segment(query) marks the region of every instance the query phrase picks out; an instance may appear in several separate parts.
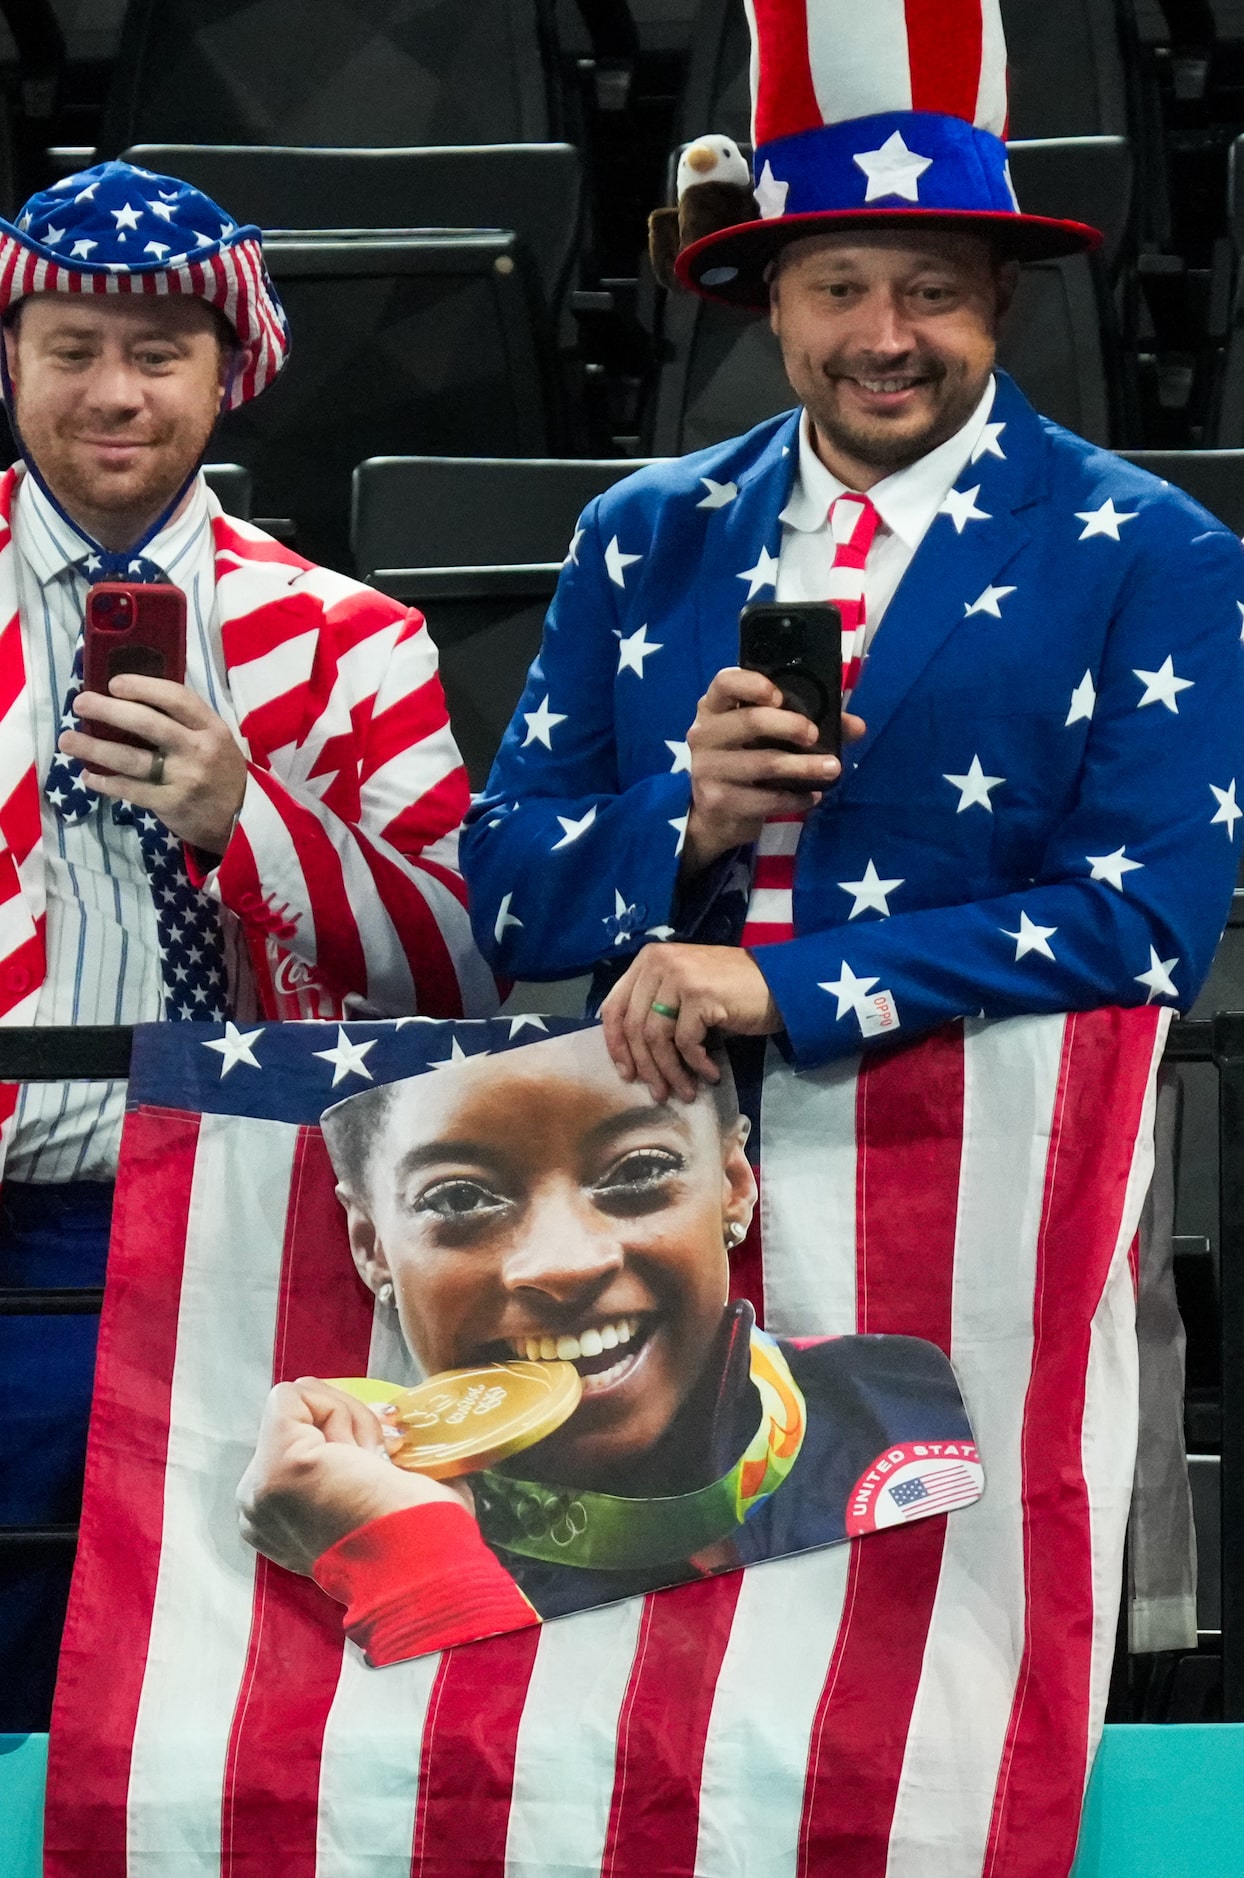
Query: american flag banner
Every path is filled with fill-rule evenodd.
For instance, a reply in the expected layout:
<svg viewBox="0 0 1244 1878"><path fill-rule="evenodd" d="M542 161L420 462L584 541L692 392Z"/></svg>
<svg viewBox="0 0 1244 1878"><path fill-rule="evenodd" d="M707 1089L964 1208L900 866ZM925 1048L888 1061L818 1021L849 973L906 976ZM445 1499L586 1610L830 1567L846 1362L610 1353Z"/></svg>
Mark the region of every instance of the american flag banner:
<svg viewBox="0 0 1244 1878"><path fill-rule="evenodd" d="M1130 1250L1150 1174L1154 1077L1169 1016L1154 1008L957 1024L869 1058L796 1072L775 1044L740 1044L733 1061L760 1177L760 1205L735 1262L736 1288L779 1335L895 1332L935 1341L953 1360L985 1463L985 1496L952 1516L905 1520L922 1495L954 1494L956 1482L908 1456L886 1478L885 1532L373 1671L342 1634L340 1606L242 1544L233 1500L272 1381L307 1375L405 1376L390 1321L352 1274L318 1115L337 1098L484 1050L507 1050L572 1027L564 1019L151 1027L137 1034L98 1363L81 1541L53 1715L46 1824L46 1878L840 1878L1067 1878L1110 1671L1135 1441L1136 1369Z"/></svg>

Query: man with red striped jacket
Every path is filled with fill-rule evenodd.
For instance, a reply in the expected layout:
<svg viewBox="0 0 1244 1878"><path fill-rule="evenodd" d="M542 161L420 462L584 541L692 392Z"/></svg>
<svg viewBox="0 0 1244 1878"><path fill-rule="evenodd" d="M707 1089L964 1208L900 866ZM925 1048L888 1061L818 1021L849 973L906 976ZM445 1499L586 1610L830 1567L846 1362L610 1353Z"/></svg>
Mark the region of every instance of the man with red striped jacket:
<svg viewBox="0 0 1244 1878"><path fill-rule="evenodd" d="M479 1015L495 1006L495 986L472 944L457 861L457 830L469 796L422 617L223 515L199 471L219 413L260 394L284 365L288 324L263 264L259 230L238 227L198 190L122 163L104 163L32 198L14 225L0 223L4 390L23 459L0 484L0 1023L109 1024L192 1018L226 1023L222 1075L250 1020L388 1014ZM102 1281L124 1085L73 1083L0 1088L0 1285L51 1287ZM0 1525L73 1519L92 1360L92 1319L0 1319L0 1437L5 1453ZM89 586L112 581L173 583L187 600L185 683L129 673L102 690L83 689L83 623ZM60 1568L24 1576L0 1607L0 1729L39 1726L51 1681L63 1594Z"/></svg>

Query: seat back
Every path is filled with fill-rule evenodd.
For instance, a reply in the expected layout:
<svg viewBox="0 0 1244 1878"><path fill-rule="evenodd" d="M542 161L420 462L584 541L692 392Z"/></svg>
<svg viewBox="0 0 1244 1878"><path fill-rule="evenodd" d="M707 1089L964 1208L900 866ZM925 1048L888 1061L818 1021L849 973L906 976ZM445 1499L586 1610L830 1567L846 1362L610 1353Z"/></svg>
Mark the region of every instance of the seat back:
<svg viewBox="0 0 1244 1878"><path fill-rule="evenodd" d="M562 422L551 332L533 270L521 243L509 233L434 230L386 235L361 233L277 238L266 244L267 264L288 311L295 339L287 369L263 397L223 420L224 447L254 473L257 515L293 518L298 551L338 569L349 567L350 472L363 455L404 452L416 443L444 452L542 454L561 446Z"/></svg>
<svg viewBox="0 0 1244 1878"><path fill-rule="evenodd" d="M359 575L384 591L422 609L439 650L441 674L454 730L474 788L482 787L525 684L529 665L539 649L544 617L579 514L587 502L641 465L633 460L485 460L442 457L378 458L359 465L354 476L352 540Z"/></svg>
<svg viewBox="0 0 1244 1878"><path fill-rule="evenodd" d="M219 500L225 513L239 519L250 520L253 510L253 479L249 470L237 463L209 463L203 466L203 475L209 487Z"/></svg>
<svg viewBox="0 0 1244 1878"><path fill-rule="evenodd" d="M100 135L100 155L111 156L137 142L383 145L542 140L560 134L562 118L552 0L348 0L247 0L129 0Z"/></svg>
<svg viewBox="0 0 1244 1878"><path fill-rule="evenodd" d="M1128 460L1189 494L1235 534L1244 537L1244 448L1213 450L1129 450L1120 453ZM1218 1008L1244 1009L1244 983L1230 1004L1220 1004Z"/></svg>
<svg viewBox="0 0 1244 1878"><path fill-rule="evenodd" d="M547 301L555 316L562 303L579 247L584 217L583 169L578 150L566 143L506 143L389 148L294 147L267 145L140 144L125 152L126 161L191 182L221 204L237 223L254 223L266 230L481 228L513 230L526 242Z"/></svg>

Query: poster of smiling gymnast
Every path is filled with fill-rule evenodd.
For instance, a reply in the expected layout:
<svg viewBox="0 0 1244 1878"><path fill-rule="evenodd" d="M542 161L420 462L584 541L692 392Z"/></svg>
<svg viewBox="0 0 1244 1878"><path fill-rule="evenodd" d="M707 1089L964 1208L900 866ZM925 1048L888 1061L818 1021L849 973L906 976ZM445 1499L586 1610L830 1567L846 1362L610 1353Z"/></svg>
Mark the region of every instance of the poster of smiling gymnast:
<svg viewBox="0 0 1244 1878"><path fill-rule="evenodd" d="M973 1503L984 1484L968 1418L949 1362L931 1342L891 1335L771 1337L758 1327L750 1304L729 1296L729 1251L745 1237L758 1194L729 1065L690 1102L655 1103L643 1085L620 1081L597 1029L587 1029L376 1087L333 1106L321 1118L358 1273L395 1322L424 1381L409 1391L379 1378L302 1378L273 1388L239 1496L243 1537L277 1563L310 1575L345 1608L345 1629L374 1666L853 1537Z"/></svg>

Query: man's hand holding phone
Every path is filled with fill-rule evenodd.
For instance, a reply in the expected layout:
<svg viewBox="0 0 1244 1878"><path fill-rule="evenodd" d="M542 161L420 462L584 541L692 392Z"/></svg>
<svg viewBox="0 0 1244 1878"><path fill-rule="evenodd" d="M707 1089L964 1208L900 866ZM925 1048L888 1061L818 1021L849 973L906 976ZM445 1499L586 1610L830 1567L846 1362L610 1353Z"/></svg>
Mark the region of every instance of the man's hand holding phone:
<svg viewBox="0 0 1244 1878"><path fill-rule="evenodd" d="M729 849L756 841L765 820L774 816L805 816L842 772L838 757L816 749L822 735L811 718L782 708L782 690L762 673L736 666L718 672L701 701L687 738L691 760L692 798L683 851L683 873L696 875ZM843 712L841 719L843 741L855 741L865 733L862 719Z"/></svg>
<svg viewBox="0 0 1244 1878"><path fill-rule="evenodd" d="M124 800L153 813L182 841L215 856L224 852L247 785L246 757L227 725L198 694L182 683L126 672L109 679L109 695L83 690L73 704L84 728L61 733L58 746L64 754L81 759L85 784L100 795ZM88 734L95 725L107 726L141 739L143 748Z"/></svg>

